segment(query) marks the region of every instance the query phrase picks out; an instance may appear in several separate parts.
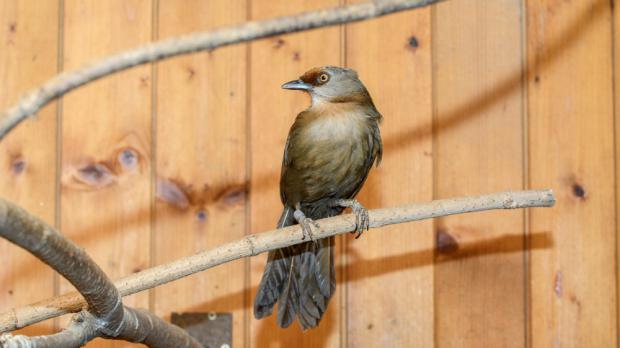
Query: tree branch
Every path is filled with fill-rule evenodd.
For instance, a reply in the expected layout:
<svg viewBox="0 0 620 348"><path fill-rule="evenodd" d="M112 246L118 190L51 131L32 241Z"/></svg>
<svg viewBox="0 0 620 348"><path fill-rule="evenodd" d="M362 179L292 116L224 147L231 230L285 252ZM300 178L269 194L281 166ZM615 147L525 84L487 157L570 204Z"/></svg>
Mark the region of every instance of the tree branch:
<svg viewBox="0 0 620 348"><path fill-rule="evenodd" d="M29 116L35 115L37 111L54 99L78 87L107 75L141 64L152 62L178 55L207 50L213 50L220 47L278 35L374 18L409 9L423 7L443 0L373 0L375 1L309 12L266 20L249 22L208 32L196 33L152 43L105 58L91 65L73 71L60 74L49 80L40 87L31 91L24 96L17 105L0 114L0 141L12 129Z"/></svg>
<svg viewBox="0 0 620 348"><path fill-rule="evenodd" d="M206 251L136 273L119 280L115 284L123 297L161 285L239 258L254 256L267 251L305 242L301 229L297 225L252 235ZM529 191L504 192L486 195L451 199L444 199L421 204L412 204L369 211L370 224L371 228L457 214L497 209L509 209L535 207L550 207L554 205L555 199L551 190ZM47 319L75 311L83 306L84 302L77 293L70 293L56 298L47 300L0 314L0 332L15 330ZM321 227L320 231L313 232L316 238L323 238L349 232L355 230L355 217L349 214L317 221Z"/></svg>
<svg viewBox="0 0 620 348"><path fill-rule="evenodd" d="M88 308L75 316L67 329L53 335L32 337L18 336L2 336L2 347L31 347L35 348L52 347L78 347L97 337L126 339L135 342L142 342L150 337L156 337L151 347L187 347L198 348L202 346L181 329L165 322L145 312L139 312L123 306L120 293L112 282L91 258L83 250L42 221L34 217L21 208L0 198L0 236L25 249L64 276L82 295ZM170 341L161 341L166 336ZM149 332L154 329L158 332Z"/></svg>

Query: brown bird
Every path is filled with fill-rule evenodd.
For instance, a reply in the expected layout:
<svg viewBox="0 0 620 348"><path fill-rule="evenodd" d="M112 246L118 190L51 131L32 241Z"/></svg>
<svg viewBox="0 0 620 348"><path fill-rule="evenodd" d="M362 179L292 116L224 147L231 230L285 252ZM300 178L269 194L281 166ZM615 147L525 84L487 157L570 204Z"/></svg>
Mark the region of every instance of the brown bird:
<svg viewBox="0 0 620 348"><path fill-rule="evenodd" d="M311 226L320 227L313 220L339 215L345 208L350 207L356 215L357 238L368 228L369 223L367 210L354 199L365 181L373 163L379 164L382 154L382 144L378 125L382 119L365 87L354 70L327 66L310 70L296 80L285 83L281 88L308 91L312 100L311 106L299 114L289 132L283 156L280 184L280 194L284 208L278 224L278 228L300 223L305 236L309 237L312 241L270 252L265 270L255 298L254 314L257 319L270 315L278 302L277 321L280 327L288 327L297 316L303 330L316 327L321 319L335 290L334 237L313 241Z"/></svg>

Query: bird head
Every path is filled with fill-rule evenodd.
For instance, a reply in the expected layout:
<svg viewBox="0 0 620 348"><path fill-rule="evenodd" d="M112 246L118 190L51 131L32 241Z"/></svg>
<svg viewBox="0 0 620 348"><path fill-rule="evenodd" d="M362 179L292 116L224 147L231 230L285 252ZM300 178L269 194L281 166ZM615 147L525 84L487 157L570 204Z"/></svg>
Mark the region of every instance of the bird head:
<svg viewBox="0 0 620 348"><path fill-rule="evenodd" d="M325 102L342 102L357 101L362 102L369 98L368 92L358 77L357 73L352 69L330 66L325 66L311 69L302 75L299 79L287 82L281 86L285 89L300 90L308 92L312 98L313 104Z"/></svg>

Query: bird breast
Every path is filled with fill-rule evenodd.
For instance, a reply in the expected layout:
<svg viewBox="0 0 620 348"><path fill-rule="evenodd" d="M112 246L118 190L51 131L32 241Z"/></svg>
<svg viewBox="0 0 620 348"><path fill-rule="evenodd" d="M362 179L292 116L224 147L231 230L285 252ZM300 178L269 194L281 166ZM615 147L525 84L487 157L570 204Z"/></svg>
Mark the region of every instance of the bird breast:
<svg viewBox="0 0 620 348"><path fill-rule="evenodd" d="M355 140L356 137L359 137L360 131L366 128L367 121L364 116L356 113L348 113L329 116L323 116L318 118L311 122L306 130L305 136L308 138L318 142L323 141L337 142L342 141L349 142Z"/></svg>
<svg viewBox="0 0 620 348"><path fill-rule="evenodd" d="M290 162L282 177L284 194L289 199L294 201L310 202L329 197L340 198L347 198L355 192L364 178L367 171L367 159L372 150L369 141L369 135L371 131L370 120L362 112L354 113L323 114L308 121L292 138L289 150Z"/></svg>

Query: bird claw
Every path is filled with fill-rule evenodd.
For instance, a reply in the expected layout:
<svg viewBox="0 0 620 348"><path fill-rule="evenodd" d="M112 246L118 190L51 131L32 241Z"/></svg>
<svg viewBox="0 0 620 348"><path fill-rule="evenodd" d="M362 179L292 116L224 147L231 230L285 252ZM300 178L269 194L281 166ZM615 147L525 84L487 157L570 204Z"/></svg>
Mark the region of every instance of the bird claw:
<svg viewBox="0 0 620 348"><path fill-rule="evenodd" d="M303 235L303 241L308 237L312 241L316 243L316 240L312 231L312 224L315 228L320 229L319 224L310 218L306 217L301 210L295 210L294 216L297 221L301 227Z"/></svg>
<svg viewBox="0 0 620 348"><path fill-rule="evenodd" d="M356 231L352 231L357 233L355 239L357 239L361 236L363 232L369 230L369 217L368 210L357 201L355 200L352 204L351 208L353 212L356 216Z"/></svg>
<svg viewBox="0 0 620 348"><path fill-rule="evenodd" d="M357 233L355 238L358 239L363 233L365 231L369 230L369 217L368 210L360 203L354 199L350 199L346 200L341 198L334 203L339 206L351 208L356 217L356 229L350 233Z"/></svg>
<svg viewBox="0 0 620 348"><path fill-rule="evenodd" d="M306 236L307 237L312 241L316 243L316 240L312 231L311 225L318 229L320 228L319 224L313 220L309 218L304 218L300 224L302 227L302 231L304 235L303 239L305 240Z"/></svg>

